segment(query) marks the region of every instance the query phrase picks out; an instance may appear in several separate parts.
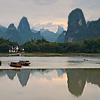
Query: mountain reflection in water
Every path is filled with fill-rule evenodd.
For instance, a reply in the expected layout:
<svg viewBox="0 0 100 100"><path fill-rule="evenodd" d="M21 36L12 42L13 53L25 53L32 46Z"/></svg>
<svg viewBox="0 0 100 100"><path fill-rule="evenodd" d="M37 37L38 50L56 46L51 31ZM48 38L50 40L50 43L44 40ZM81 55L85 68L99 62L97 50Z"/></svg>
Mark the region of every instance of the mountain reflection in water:
<svg viewBox="0 0 100 100"><path fill-rule="evenodd" d="M66 86L68 83L68 88L69 92L77 97L82 95L83 92L86 84L87 83L95 84L96 85L100 88L100 69L53 69L57 72L58 78L63 76L63 74L66 74L67 78L66 79L67 83ZM42 70L30 69L12 70L8 69L10 70L0 70L0 77L2 77L6 75L7 75L10 80L14 80L14 77L17 76L21 85L23 86L27 86L28 81L30 77L30 73L33 77L34 75L34 74L38 72L39 74L44 76L47 80L50 80L54 77L51 75L52 76L46 77L46 73L47 75L50 71L52 75L52 73L53 70L46 69ZM39 77L41 77L40 75Z"/></svg>
<svg viewBox="0 0 100 100"><path fill-rule="evenodd" d="M29 78L31 71L32 70L27 70L24 69L20 70L7 70L5 71L7 75L9 78L9 79L13 80L17 73L17 75L21 85L24 86L26 86L29 79Z"/></svg>

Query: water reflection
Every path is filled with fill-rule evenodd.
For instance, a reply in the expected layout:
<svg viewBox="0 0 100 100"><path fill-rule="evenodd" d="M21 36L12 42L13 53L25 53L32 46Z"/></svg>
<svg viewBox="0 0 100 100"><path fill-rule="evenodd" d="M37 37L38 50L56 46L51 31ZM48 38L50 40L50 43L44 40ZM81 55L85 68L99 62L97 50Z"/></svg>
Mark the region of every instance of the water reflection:
<svg viewBox="0 0 100 100"><path fill-rule="evenodd" d="M86 77L83 69L79 69L75 70L66 70L66 71L68 78L68 82L67 80L68 84L68 88L70 92L76 96L80 96L82 93L84 89L86 82Z"/></svg>
<svg viewBox="0 0 100 100"><path fill-rule="evenodd" d="M66 70L66 71L68 78L68 82L67 80L68 86L68 88L70 92L71 93L76 96L81 96L83 92L84 88L86 84L86 82L89 83L97 85L100 87L100 69L74 69L70 70Z"/></svg>
<svg viewBox="0 0 100 100"><path fill-rule="evenodd" d="M27 86L29 78L30 78L30 74L31 76L35 76L38 79L42 77L44 77L48 80L52 80L55 76L53 76L53 75L56 70L57 76L57 78L62 78L65 73L67 77L66 79L67 83L66 86L68 83L68 88L69 92L77 97L82 95L83 92L85 87L86 83L89 83L97 85L99 88L100 86L100 69L59 69L55 70L57 69L51 70L47 69L41 70L33 70L29 69L31 70L24 69L18 70L18 69L16 70L0 70L0 77L2 77L6 75L7 75L10 80L14 80L14 79L16 75L19 81L22 86ZM36 75L36 73L39 73L41 75L43 76ZM48 72L49 74L47 77ZM33 80L32 80L33 82L35 81Z"/></svg>
<svg viewBox="0 0 100 100"><path fill-rule="evenodd" d="M22 86L23 86L27 85L27 81L28 82L31 70L22 70L19 72L17 72L17 75L20 82Z"/></svg>
<svg viewBox="0 0 100 100"><path fill-rule="evenodd" d="M12 70L7 70L5 71L9 79L13 80L17 72Z"/></svg>
<svg viewBox="0 0 100 100"><path fill-rule="evenodd" d="M89 70L84 69L85 74L86 74L88 84L89 83L94 84L99 86L100 89L100 69L94 69L96 70L91 69L93 70L87 69Z"/></svg>
<svg viewBox="0 0 100 100"><path fill-rule="evenodd" d="M14 70L7 70L5 71L9 79L13 80L16 75L17 74L19 81L22 86L26 86L29 79L30 74L31 70L23 70L25 69L19 70L21 69L16 69Z"/></svg>

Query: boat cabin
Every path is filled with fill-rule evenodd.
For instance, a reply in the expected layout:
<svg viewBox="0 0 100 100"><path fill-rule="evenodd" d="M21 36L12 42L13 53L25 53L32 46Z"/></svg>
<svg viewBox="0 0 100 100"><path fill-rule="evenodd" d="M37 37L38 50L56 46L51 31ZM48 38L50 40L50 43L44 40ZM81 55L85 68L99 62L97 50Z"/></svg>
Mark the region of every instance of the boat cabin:
<svg viewBox="0 0 100 100"><path fill-rule="evenodd" d="M22 64L20 65L27 66L31 63L27 60L20 60L19 62Z"/></svg>

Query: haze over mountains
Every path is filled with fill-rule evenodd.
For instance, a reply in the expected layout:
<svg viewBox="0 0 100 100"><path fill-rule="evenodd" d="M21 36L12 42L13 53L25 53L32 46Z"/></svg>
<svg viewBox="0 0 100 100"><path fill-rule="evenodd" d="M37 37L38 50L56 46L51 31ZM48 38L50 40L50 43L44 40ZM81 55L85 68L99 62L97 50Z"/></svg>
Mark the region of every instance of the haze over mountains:
<svg viewBox="0 0 100 100"><path fill-rule="evenodd" d="M58 25L58 29L56 33L52 32L47 29L42 28L41 30L40 28L40 33L44 38L50 42L55 42L60 34L64 31L63 27L59 26Z"/></svg>
<svg viewBox="0 0 100 100"><path fill-rule="evenodd" d="M39 30L41 31L35 31L37 30L30 29L30 26L28 21L26 17L23 17L20 22L18 28L15 27L13 23L8 26L8 28L5 27L1 25L0 28L0 37L7 39L9 39L11 41L18 42L19 46L20 45L24 43L29 40L34 39L32 40L36 39L35 40L44 38L50 42L54 42L58 39L57 38L59 35L60 34L62 33L64 29L63 28L63 27L58 26L58 30L57 33L52 32L47 29L42 28L42 29Z"/></svg>
<svg viewBox="0 0 100 100"><path fill-rule="evenodd" d="M91 38L95 38L100 37L100 19L99 19L96 21L88 21L87 24L83 13L81 9L78 8L74 10L69 14L68 19L68 27L66 32L63 28L64 27L58 26L58 29L56 33L49 31L49 29L45 29L43 28L39 30L41 31L37 31L35 30L30 28L30 25L27 18L25 17L23 17L20 21L19 26L18 24L18 28L15 27L13 23L8 26L8 28L4 27L5 26L0 25L0 37L7 39L9 39L11 41L18 42L19 46L20 45L24 43L29 40L34 39L32 40L36 39L34 40L45 38L47 41L52 42L64 43L65 42L76 42L81 41L88 38L88 39Z"/></svg>

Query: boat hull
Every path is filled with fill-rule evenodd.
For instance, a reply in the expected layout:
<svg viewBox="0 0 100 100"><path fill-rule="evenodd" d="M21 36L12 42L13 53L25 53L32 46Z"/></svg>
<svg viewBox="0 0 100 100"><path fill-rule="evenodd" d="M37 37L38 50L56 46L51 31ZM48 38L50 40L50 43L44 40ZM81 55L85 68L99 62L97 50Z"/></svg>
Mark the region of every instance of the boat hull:
<svg viewBox="0 0 100 100"><path fill-rule="evenodd" d="M19 62L11 62L10 65L12 67L21 67L21 63Z"/></svg>

